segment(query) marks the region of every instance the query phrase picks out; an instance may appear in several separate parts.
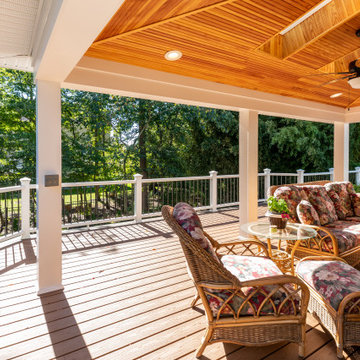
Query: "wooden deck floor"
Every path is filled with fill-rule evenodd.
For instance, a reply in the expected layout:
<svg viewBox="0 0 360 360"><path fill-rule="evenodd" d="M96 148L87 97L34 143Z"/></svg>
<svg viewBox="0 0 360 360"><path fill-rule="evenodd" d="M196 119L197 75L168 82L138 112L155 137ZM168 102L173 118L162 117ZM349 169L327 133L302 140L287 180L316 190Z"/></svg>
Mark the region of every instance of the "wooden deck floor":
<svg viewBox="0 0 360 360"><path fill-rule="evenodd" d="M181 249L177 239L162 220L150 220L141 224L120 225L83 232L74 232L63 236L63 283L66 291L38 298L35 293L36 266L35 261L35 241L24 244L16 243L0 249L0 282L1 286L0 321L0 359L70 359L74 360L103 359L194 359L194 352L199 344L205 328L205 319L201 304L196 312L188 307L195 292L187 274ZM252 348L220 343L206 347L203 359L277 359L286 360L297 359L297 345L284 343L265 347ZM200 215L206 231L220 241L230 241L238 238L238 219L236 210L228 210L217 213ZM334 342L309 315L308 321L306 359L317 360L329 360L336 359ZM359 360L360 354L355 349L347 349L346 358Z"/></svg>

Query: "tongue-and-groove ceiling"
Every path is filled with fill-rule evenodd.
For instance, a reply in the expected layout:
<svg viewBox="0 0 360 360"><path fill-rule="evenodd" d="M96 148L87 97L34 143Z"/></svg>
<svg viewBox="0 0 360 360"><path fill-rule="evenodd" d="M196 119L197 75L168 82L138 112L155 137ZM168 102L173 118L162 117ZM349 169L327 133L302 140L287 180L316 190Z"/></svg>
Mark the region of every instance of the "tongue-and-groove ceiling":
<svg viewBox="0 0 360 360"><path fill-rule="evenodd" d="M360 38L355 35L356 30L360 29L360 0L332 0L286 33L281 31L323 2L318 0L223 0L126 0L85 54L87 56L110 60L246 88L345 107L360 106L360 90L350 88L345 79L332 84L320 85L337 77L332 75L322 76L307 76L323 72L346 71L349 62L360 57ZM168 50L181 50L183 57L177 61L166 61L164 55ZM333 93L344 93L339 98L329 98Z"/></svg>

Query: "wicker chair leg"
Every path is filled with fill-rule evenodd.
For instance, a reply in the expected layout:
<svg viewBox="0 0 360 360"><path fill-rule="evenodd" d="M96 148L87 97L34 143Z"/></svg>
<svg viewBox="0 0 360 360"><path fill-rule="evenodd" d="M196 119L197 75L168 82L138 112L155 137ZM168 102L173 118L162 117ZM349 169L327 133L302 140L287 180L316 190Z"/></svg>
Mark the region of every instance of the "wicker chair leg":
<svg viewBox="0 0 360 360"><path fill-rule="evenodd" d="M306 331L305 324L303 324L301 330L301 342L299 344L298 356L301 358L303 358L305 355L305 341Z"/></svg>
<svg viewBox="0 0 360 360"><path fill-rule="evenodd" d="M337 358L342 359L343 359L343 346L339 345L337 345Z"/></svg>
<svg viewBox="0 0 360 360"><path fill-rule="evenodd" d="M193 299L191 303L191 308L194 308L197 302L200 298L199 294L196 292L196 294L195 294Z"/></svg>
<svg viewBox="0 0 360 360"><path fill-rule="evenodd" d="M302 343L299 343L299 346L298 355L301 359L302 358L305 356L305 346L304 342L300 342Z"/></svg>
<svg viewBox="0 0 360 360"><path fill-rule="evenodd" d="M204 351L213 333L213 329L207 327L205 334L202 339L201 344L196 353L196 358L200 358Z"/></svg>

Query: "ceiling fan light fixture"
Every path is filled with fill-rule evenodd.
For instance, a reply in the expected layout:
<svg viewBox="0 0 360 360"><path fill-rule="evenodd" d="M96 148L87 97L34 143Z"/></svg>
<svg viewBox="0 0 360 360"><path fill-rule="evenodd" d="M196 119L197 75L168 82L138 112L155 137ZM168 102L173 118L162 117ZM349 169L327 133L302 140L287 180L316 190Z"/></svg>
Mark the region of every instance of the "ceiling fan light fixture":
<svg viewBox="0 0 360 360"><path fill-rule="evenodd" d="M356 78L349 79L348 82L351 87L355 89L360 89L360 77L354 77Z"/></svg>
<svg viewBox="0 0 360 360"><path fill-rule="evenodd" d="M179 60L182 56L182 52L178 50L173 50L166 52L164 56L166 60L170 61L174 61Z"/></svg>
<svg viewBox="0 0 360 360"><path fill-rule="evenodd" d="M330 98L336 98L344 94L341 92L337 93L335 93L331 95L330 94Z"/></svg>

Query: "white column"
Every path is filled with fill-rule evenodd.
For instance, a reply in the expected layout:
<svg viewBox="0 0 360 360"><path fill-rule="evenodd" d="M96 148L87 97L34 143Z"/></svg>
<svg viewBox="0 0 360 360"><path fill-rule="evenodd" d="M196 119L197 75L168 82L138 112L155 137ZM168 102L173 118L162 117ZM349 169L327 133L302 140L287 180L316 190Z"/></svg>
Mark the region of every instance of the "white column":
<svg viewBox="0 0 360 360"><path fill-rule="evenodd" d="M135 221L137 222L141 222L142 218L142 181L143 175L139 174L135 174L134 177L135 182L134 195L134 211Z"/></svg>
<svg viewBox="0 0 360 360"><path fill-rule="evenodd" d="M210 205L212 213L217 211L217 176L218 172L216 171L211 171L209 172L210 176Z"/></svg>
<svg viewBox="0 0 360 360"><path fill-rule="evenodd" d="M62 228L61 221L61 107L60 84L56 82L37 80L37 122L36 126L37 146L37 182L38 186L37 197L37 230L38 242L37 250L38 272L38 295L49 292L63 289L62 282L62 241L61 232ZM45 187L45 175L59 175L58 186L49 186Z"/></svg>
<svg viewBox="0 0 360 360"><path fill-rule="evenodd" d="M241 110L239 113L239 209L240 223L244 223L257 220L258 200L258 116L257 112L249 110Z"/></svg>
<svg viewBox="0 0 360 360"><path fill-rule="evenodd" d="M334 181L347 181L349 173L349 124L340 122L335 122L334 125L334 164L333 162L334 168Z"/></svg>
<svg viewBox="0 0 360 360"><path fill-rule="evenodd" d="M20 179L21 185L21 229L22 233L21 235L21 239L29 239L30 237L30 183L31 179L26 177Z"/></svg>

